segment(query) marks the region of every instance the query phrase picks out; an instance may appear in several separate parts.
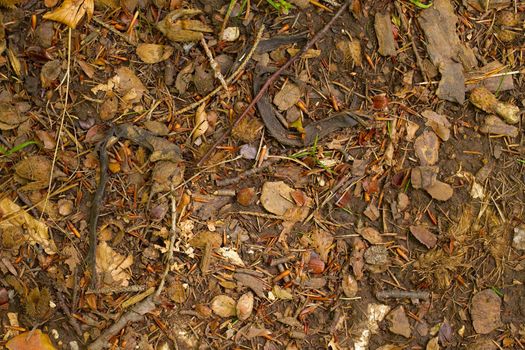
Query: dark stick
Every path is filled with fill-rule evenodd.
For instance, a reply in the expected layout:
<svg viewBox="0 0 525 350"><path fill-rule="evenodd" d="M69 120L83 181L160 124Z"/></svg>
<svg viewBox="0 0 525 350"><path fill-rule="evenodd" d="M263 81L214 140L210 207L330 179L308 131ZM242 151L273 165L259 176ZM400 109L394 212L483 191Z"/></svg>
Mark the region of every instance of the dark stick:
<svg viewBox="0 0 525 350"><path fill-rule="evenodd" d="M339 9L329 22L295 55L290 58L287 62L271 75L261 88L257 95L253 99L249 105L228 130L220 136L216 142L212 145L197 164L197 166L201 166L210 156L219 144L223 142L224 140L232 131L248 114L255 106L256 104L265 93L272 83L289 67L300 57L310 49L321 38L348 7L350 4L351 0L347 0Z"/></svg>
<svg viewBox="0 0 525 350"><path fill-rule="evenodd" d="M90 283L91 289L96 289L97 285L96 266L97 229L100 207L104 197L105 188L108 178L108 162L109 162L107 149L108 141L113 135L113 129L111 129L100 146L99 155L100 153L100 173L99 182L92 200L92 202L89 214L89 223L88 227L89 237L89 251L87 259L88 265L91 269L91 281Z"/></svg>
<svg viewBox="0 0 525 350"><path fill-rule="evenodd" d="M392 298L404 298L415 299L428 300L431 296L430 292L426 291L413 291L393 290L387 290L383 291L376 292L376 299L382 300Z"/></svg>

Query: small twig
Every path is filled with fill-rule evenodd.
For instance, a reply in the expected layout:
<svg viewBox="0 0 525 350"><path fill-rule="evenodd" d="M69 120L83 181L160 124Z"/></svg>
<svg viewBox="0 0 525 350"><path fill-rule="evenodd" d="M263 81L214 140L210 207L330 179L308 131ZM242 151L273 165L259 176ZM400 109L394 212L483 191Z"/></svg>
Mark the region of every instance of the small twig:
<svg viewBox="0 0 525 350"><path fill-rule="evenodd" d="M231 185L236 184L243 180L244 179L260 172L275 164L278 160L276 159L269 159L271 160L266 161L266 163L256 168L253 168L246 171L240 174L236 177L228 179L216 181L216 185L220 187L228 186Z"/></svg>
<svg viewBox="0 0 525 350"><path fill-rule="evenodd" d="M383 291L376 292L376 298L380 300L392 298L404 298L424 300L428 300L430 297L430 292L424 291L413 291L393 290L387 290Z"/></svg>
<svg viewBox="0 0 525 350"><path fill-rule="evenodd" d="M170 269L172 258L173 260L173 253L176 236L177 230L177 207L175 195L173 185L172 186L170 191L171 201L171 205L172 217L170 237L168 250L165 256L165 268L158 287L155 293L155 298L159 297L164 287L166 279Z"/></svg>
<svg viewBox="0 0 525 350"><path fill-rule="evenodd" d="M112 26L107 24L101 20L96 17L92 17L93 21L110 31L114 34L120 37L124 40L129 44L133 46L134 46L138 43L135 42L128 36L122 33L116 29Z"/></svg>
<svg viewBox="0 0 525 350"><path fill-rule="evenodd" d="M88 347L89 350L100 350L105 349L110 339L121 331L128 323L133 322L137 322L143 319L144 315L154 310L155 306L154 300L154 296L150 296L141 302L135 305L132 309L127 312L117 321L107 329L92 343Z"/></svg>
<svg viewBox="0 0 525 350"><path fill-rule="evenodd" d="M301 49L297 54L293 56L282 66L268 78L259 91L248 106L227 131L223 133L209 149L197 164L200 167L211 155L219 144L223 142L224 140L232 131L249 113L256 105L257 103L277 78L289 67L313 46L331 27L337 19L347 9L350 4L351 0L347 0L340 8L337 12L325 26Z"/></svg>
<svg viewBox="0 0 525 350"><path fill-rule="evenodd" d="M210 65L214 72L215 76L220 82L222 86L222 87L226 92L229 99L230 96L229 89L224 77L222 74L219 66L213 57L212 53L209 48L203 36L202 36L200 41L203 48L209 60Z"/></svg>
<svg viewBox="0 0 525 350"><path fill-rule="evenodd" d="M226 83L229 84L242 72L253 55L261 39L264 28L262 24L257 34L256 38L252 47L248 53L245 57L243 61L235 71L235 72L226 79ZM206 102L216 95L218 92L222 90L222 85L213 90L207 95L201 99L183 108L173 112L173 116L176 116L196 108L202 104Z"/></svg>
<svg viewBox="0 0 525 350"><path fill-rule="evenodd" d="M58 291L57 294L58 300L58 304L66 316L70 325L71 325L76 334L79 338L82 338L82 332L79 324L77 320L73 316L72 318L71 312L69 308L66 304L66 302L62 292Z"/></svg>
<svg viewBox="0 0 525 350"><path fill-rule="evenodd" d="M145 291L146 287L141 285L133 285L131 286L125 286L107 287L101 288L94 290L88 289L88 291L86 291L86 294L104 294L125 293L133 293Z"/></svg>

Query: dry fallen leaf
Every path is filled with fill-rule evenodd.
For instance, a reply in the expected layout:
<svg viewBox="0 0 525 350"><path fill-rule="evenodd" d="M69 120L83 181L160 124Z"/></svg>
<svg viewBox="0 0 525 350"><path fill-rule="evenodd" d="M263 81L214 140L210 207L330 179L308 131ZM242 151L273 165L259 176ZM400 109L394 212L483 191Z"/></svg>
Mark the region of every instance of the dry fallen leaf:
<svg viewBox="0 0 525 350"><path fill-rule="evenodd" d="M173 54L174 50L172 46L167 45L151 44L142 43L137 46L136 51L137 54L142 61L149 64L154 64L166 60Z"/></svg>
<svg viewBox="0 0 525 350"><path fill-rule="evenodd" d="M127 270L133 263L133 256L129 255L126 257L116 252L104 241L97 246L96 253L96 263L97 273L100 274L100 281L107 286L128 286L131 275L130 271Z"/></svg>
<svg viewBox="0 0 525 350"><path fill-rule="evenodd" d="M202 104L197 110L195 114L195 125L193 134L192 139L194 141L201 136L206 132L209 126L207 117L207 113L205 111L206 104Z"/></svg>
<svg viewBox="0 0 525 350"><path fill-rule="evenodd" d="M221 317L229 317L236 316L237 314L236 304L235 300L230 297L226 295L219 295L214 297L211 303L211 308L215 314Z"/></svg>
<svg viewBox="0 0 525 350"><path fill-rule="evenodd" d="M501 299L492 289L486 289L477 293L476 293L472 299L472 304L470 310L473 326L477 334L488 334L502 325L501 316Z"/></svg>
<svg viewBox="0 0 525 350"><path fill-rule="evenodd" d="M248 292L248 293L243 294L239 299L236 306L236 311L237 317L241 320L245 320L249 318L252 313L254 304L254 297L252 292Z"/></svg>
<svg viewBox="0 0 525 350"><path fill-rule="evenodd" d="M419 242L423 244L428 248L430 249L436 246L437 242L437 237L426 228L421 225L417 225L419 226L410 226L410 231Z"/></svg>
<svg viewBox="0 0 525 350"><path fill-rule="evenodd" d="M293 298L293 296L289 290L290 289L281 288L280 286L276 285L275 285L272 290L273 295L278 299L285 300L292 300Z"/></svg>
<svg viewBox="0 0 525 350"><path fill-rule="evenodd" d="M352 298L357 294L358 290L358 284L355 278L350 274L345 274L344 276L343 274L342 284L342 288L344 293L347 298Z"/></svg>
<svg viewBox="0 0 525 350"><path fill-rule="evenodd" d="M56 350L50 339L48 335L43 333L38 329L32 331L28 331L18 335L8 341L5 345L8 350Z"/></svg>
<svg viewBox="0 0 525 350"><path fill-rule="evenodd" d="M298 102L302 94L300 88L295 84L291 83L287 83L275 96L273 101L276 106L282 111L287 110Z"/></svg>
<svg viewBox="0 0 525 350"><path fill-rule="evenodd" d="M435 112L431 110L425 110L420 114L427 119L426 125L431 127L436 134L444 141L448 140L450 136L450 129L451 125L446 116Z"/></svg>
<svg viewBox="0 0 525 350"><path fill-rule="evenodd" d="M365 227L356 231L367 241L372 244L379 244L383 243L383 239L381 235L378 230L372 227Z"/></svg>
<svg viewBox="0 0 525 350"><path fill-rule="evenodd" d="M311 237L312 242L312 246L319 255L322 261L327 262L328 260L328 254L331 248L334 239L331 234L321 230L316 230Z"/></svg>
<svg viewBox="0 0 525 350"><path fill-rule="evenodd" d="M241 267L245 267L245 264L239 255L233 248L226 247L222 247L218 249L217 248L217 253L234 265Z"/></svg>
<svg viewBox="0 0 525 350"><path fill-rule="evenodd" d="M35 155L26 158L16 164L15 168L15 172L18 177L18 182L25 184L23 188L27 190L33 190L45 188L49 185L49 179L52 167L52 161L48 158L44 156Z"/></svg>
<svg viewBox="0 0 525 350"><path fill-rule="evenodd" d="M14 105L7 103L0 103L0 130L10 130L15 128L19 126L23 122L28 119L28 115L26 116L21 114Z"/></svg>
<svg viewBox="0 0 525 350"><path fill-rule="evenodd" d="M268 211L274 214L279 215L284 215L287 210L295 206L292 198L291 194L294 190L283 182L279 181L277 182L268 182L264 183L262 190L260 200L264 208Z"/></svg>
<svg viewBox="0 0 525 350"><path fill-rule="evenodd" d="M213 32L213 29L205 24L197 20L184 19L193 17L202 13L202 11L195 9L178 9L169 13L157 24L157 28L169 39L175 42L187 42L200 40L203 36L203 32Z"/></svg>
<svg viewBox="0 0 525 350"><path fill-rule="evenodd" d="M9 230L13 227L21 227L24 229L24 233L27 234L26 239L32 245L37 244L41 245L47 254L54 254L57 252L57 248L53 240L49 237L48 228L43 222L37 220L32 216L26 212L19 206L8 198L4 198L0 200L0 217L2 217L2 221L0 223L0 232Z"/></svg>
<svg viewBox="0 0 525 350"><path fill-rule="evenodd" d="M43 18L46 19L56 21L65 24L73 29L75 29L86 13L89 21L93 15L94 7L94 0L65 0L59 7L48 13L44 14Z"/></svg>
<svg viewBox="0 0 525 350"><path fill-rule="evenodd" d="M436 164L438 160L439 150L439 140L435 133L431 131L425 131L423 134L416 138L414 145L414 149L416 154L420 161L422 166L432 165Z"/></svg>

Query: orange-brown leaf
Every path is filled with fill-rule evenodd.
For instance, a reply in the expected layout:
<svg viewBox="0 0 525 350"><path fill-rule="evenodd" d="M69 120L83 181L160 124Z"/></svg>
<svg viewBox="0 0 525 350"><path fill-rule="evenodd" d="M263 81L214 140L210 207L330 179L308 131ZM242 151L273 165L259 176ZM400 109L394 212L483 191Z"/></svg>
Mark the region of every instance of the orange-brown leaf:
<svg viewBox="0 0 525 350"><path fill-rule="evenodd" d="M48 335L43 333L38 329L34 331L29 331L16 336L8 341L6 344L6 348L10 350L56 350L50 339Z"/></svg>

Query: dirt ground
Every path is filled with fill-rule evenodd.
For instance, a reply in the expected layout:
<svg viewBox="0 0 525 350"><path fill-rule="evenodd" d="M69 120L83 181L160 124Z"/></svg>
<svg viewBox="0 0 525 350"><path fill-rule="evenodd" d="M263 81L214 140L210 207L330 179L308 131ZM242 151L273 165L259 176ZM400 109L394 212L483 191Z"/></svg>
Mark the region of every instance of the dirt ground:
<svg viewBox="0 0 525 350"><path fill-rule="evenodd" d="M195 0L0 0L0 318L1 347L9 349L380 349L525 349L525 149L521 119L525 105L525 5L520 1L448 0L421 1Z"/></svg>

